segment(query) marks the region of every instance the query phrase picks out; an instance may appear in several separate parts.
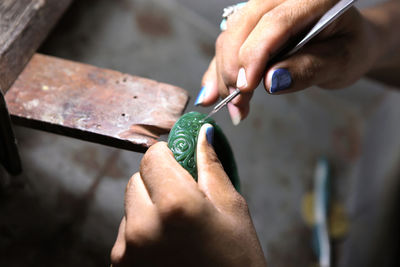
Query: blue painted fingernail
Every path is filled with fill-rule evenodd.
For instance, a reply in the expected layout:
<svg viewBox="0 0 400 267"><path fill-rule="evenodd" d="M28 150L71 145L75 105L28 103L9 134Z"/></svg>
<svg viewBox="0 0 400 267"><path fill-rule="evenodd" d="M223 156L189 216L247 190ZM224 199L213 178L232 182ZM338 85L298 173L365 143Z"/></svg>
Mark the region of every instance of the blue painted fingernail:
<svg viewBox="0 0 400 267"><path fill-rule="evenodd" d="M290 72L286 69L281 68L277 69L273 72L271 82L270 93L275 93L286 89L290 87L292 83L292 78Z"/></svg>
<svg viewBox="0 0 400 267"><path fill-rule="evenodd" d="M240 8L244 7L247 3L248 2L241 2L235 5Z"/></svg>
<svg viewBox="0 0 400 267"><path fill-rule="evenodd" d="M213 145L214 137L214 128L213 126L209 126L206 130L206 138L208 143L212 145Z"/></svg>
<svg viewBox="0 0 400 267"><path fill-rule="evenodd" d="M206 94L207 88L206 88L207 86L206 85L202 87L195 101L194 105L197 106L201 104L202 104L203 101Z"/></svg>
<svg viewBox="0 0 400 267"><path fill-rule="evenodd" d="M225 31L227 28L227 20L225 19L223 19L220 24L220 29L221 31Z"/></svg>

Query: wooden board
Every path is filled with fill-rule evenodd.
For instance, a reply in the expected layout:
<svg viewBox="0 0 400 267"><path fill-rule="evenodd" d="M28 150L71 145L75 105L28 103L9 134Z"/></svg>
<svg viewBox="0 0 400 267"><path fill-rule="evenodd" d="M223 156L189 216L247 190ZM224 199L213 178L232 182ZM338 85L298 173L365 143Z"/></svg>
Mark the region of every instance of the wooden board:
<svg viewBox="0 0 400 267"><path fill-rule="evenodd" d="M143 152L159 138L160 134L167 133L183 112L189 99L187 92L180 88L170 85L114 71L43 55L36 54L32 59L5 96L6 102L13 122L22 125L98 143L135 151Z"/></svg>
<svg viewBox="0 0 400 267"><path fill-rule="evenodd" d="M0 88L4 94L12 84L41 43L66 9L73 0L0 0Z"/></svg>

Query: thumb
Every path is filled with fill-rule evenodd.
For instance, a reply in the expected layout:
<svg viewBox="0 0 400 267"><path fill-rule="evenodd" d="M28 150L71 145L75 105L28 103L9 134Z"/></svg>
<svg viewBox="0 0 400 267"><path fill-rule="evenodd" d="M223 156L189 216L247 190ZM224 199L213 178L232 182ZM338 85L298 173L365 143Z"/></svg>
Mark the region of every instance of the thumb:
<svg viewBox="0 0 400 267"><path fill-rule="evenodd" d="M275 94L288 93L302 90L315 85L325 88L338 88L346 86L352 83L357 71L347 71L345 67L349 65L349 52L347 47L343 45L343 41L340 37L332 40L313 44L303 48L301 51L286 59L272 66L267 72L264 77L264 87L270 93Z"/></svg>
<svg viewBox="0 0 400 267"><path fill-rule="evenodd" d="M198 175L198 182L199 188L214 205L220 211L225 211L233 209L236 202L241 198L240 194L236 191L218 158L214 150L212 145L214 133L214 127L210 124L204 124L201 128L199 132L196 151L196 155Z"/></svg>

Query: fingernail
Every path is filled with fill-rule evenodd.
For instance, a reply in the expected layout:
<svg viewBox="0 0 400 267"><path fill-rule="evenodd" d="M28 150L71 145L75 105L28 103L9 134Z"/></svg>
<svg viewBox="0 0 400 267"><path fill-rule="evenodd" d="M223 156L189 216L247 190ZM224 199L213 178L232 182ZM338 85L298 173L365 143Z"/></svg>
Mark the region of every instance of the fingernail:
<svg viewBox="0 0 400 267"><path fill-rule="evenodd" d="M203 101L205 97L207 90L207 85L204 85L201 89L195 101L194 105L197 106L201 104L202 104Z"/></svg>
<svg viewBox="0 0 400 267"><path fill-rule="evenodd" d="M220 24L220 29L221 31L225 31L227 28L227 20L225 19L223 19Z"/></svg>
<svg viewBox="0 0 400 267"><path fill-rule="evenodd" d="M247 87L247 82L245 69L243 68L241 68L238 73L237 81L236 86L239 88L243 88Z"/></svg>
<svg viewBox="0 0 400 267"><path fill-rule="evenodd" d="M270 93L274 93L287 89L292 83L292 78L290 72L286 69L281 68L274 70L274 71L272 75L271 82Z"/></svg>
<svg viewBox="0 0 400 267"><path fill-rule="evenodd" d="M240 123L241 119L241 115L239 111L238 107L237 107L231 103L228 103L228 109L233 125L236 126Z"/></svg>
<svg viewBox="0 0 400 267"><path fill-rule="evenodd" d="M206 136L207 142L211 145L213 145L214 141L214 127L210 125L206 130Z"/></svg>

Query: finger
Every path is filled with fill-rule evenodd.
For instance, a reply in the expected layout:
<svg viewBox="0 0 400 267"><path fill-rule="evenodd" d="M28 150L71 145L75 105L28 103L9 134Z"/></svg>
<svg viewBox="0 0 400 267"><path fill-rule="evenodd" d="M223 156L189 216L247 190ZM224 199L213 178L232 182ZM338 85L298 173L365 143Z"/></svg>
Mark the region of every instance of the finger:
<svg viewBox="0 0 400 267"><path fill-rule="evenodd" d="M269 11L284 1L282 0L272 0L268 1L260 0L254 0L246 3L246 5L228 18L227 23L227 29L220 36L217 41L216 46L217 64L218 70L226 87L235 87L237 82L239 68L238 62L239 50L249 34L263 15L265 13Z"/></svg>
<svg viewBox="0 0 400 267"><path fill-rule="evenodd" d="M159 142L152 146L151 146L142 159L140 166L140 174L152 200L157 205L173 201L179 198L181 199L195 194L199 194L196 183L189 173L175 160L171 151L165 142Z"/></svg>
<svg viewBox="0 0 400 267"><path fill-rule="evenodd" d="M249 113L250 109L250 107L249 103L241 105L240 107L235 105L232 103L228 103L227 105L228 111L232 121L233 125L236 126L245 118L246 118Z"/></svg>
<svg viewBox="0 0 400 267"><path fill-rule="evenodd" d="M275 54L280 48L292 38L307 28L314 21L324 14L335 2L331 0L300 0L288 0L263 15L258 22L241 47L239 53L239 68L243 68L248 86L240 88L243 92L254 90L258 85L262 78L271 55Z"/></svg>
<svg viewBox="0 0 400 267"><path fill-rule="evenodd" d="M298 53L287 59L274 65L264 76L264 86L269 93L278 94L287 93L302 90L315 85L321 86L327 88L339 88L350 84L360 75L355 75L344 69L349 63L351 54L348 48L344 46L342 38L336 38L328 41L311 44Z"/></svg>
<svg viewBox="0 0 400 267"><path fill-rule="evenodd" d="M219 95L218 90L218 78L217 76L216 61L214 57L210 64L208 69L203 76L202 83L202 87L195 101L196 106L200 105L204 106L208 106L214 103L218 100Z"/></svg>
<svg viewBox="0 0 400 267"><path fill-rule="evenodd" d="M228 105L228 109L232 122L235 126L239 124L242 120L248 116L250 109L250 101L253 95L253 92L249 92L245 93L242 93L232 100ZM235 89L230 87L229 92L231 93L235 91Z"/></svg>
<svg viewBox="0 0 400 267"><path fill-rule="evenodd" d="M136 249L140 248L147 244L149 244L158 238L161 234L161 223L156 208L153 203L144 184L140 174L139 173L135 173L128 183L125 195L125 216L126 220L125 233L125 240L128 245L128 253L131 258L136 254Z"/></svg>
<svg viewBox="0 0 400 267"><path fill-rule="evenodd" d="M229 92L228 87L222 76L223 71L224 73L224 67L222 63L221 65L221 61L223 58L223 52L224 54L223 45L223 39L226 34L222 33L221 33L217 40L216 45L216 72L217 78L218 92L221 97L224 98L228 96ZM227 50L229 49L228 47Z"/></svg>
<svg viewBox="0 0 400 267"><path fill-rule="evenodd" d="M236 39L233 43L231 40L233 36L237 36L237 32L228 33L230 32L222 32L218 38L216 44L216 63L218 78L219 79L218 83L220 94L224 98L227 94L227 87L236 87L236 82L238 70L238 62L237 57L239 49L241 44L240 39Z"/></svg>
<svg viewBox="0 0 400 267"><path fill-rule="evenodd" d="M115 267L122 266L123 264L126 260L126 251L125 232L126 220L124 216L120 224L118 233L116 241L111 251L111 256L110 256L112 264Z"/></svg>
<svg viewBox="0 0 400 267"><path fill-rule="evenodd" d="M135 173L131 178L128 183L126 187L125 194L125 215L128 220L141 214L149 213L153 208L154 210L154 205L139 173Z"/></svg>
<svg viewBox="0 0 400 267"><path fill-rule="evenodd" d="M199 133L196 152L198 173L198 184L200 189L219 211L232 211L237 203L241 201L241 197L234 188L229 178L225 172L212 146L214 131L213 125L208 124L204 124L201 128Z"/></svg>
<svg viewBox="0 0 400 267"><path fill-rule="evenodd" d="M230 103L232 103L237 106L239 106L243 104L249 103L253 95L253 91L249 92L242 92L237 96L230 101ZM229 87L229 94L231 94L236 91L236 88L232 87Z"/></svg>
<svg viewBox="0 0 400 267"><path fill-rule="evenodd" d="M156 211L141 178L139 173L135 173L128 182L125 192L125 215L120 225L120 226L116 242L112 250L111 257L114 266L125 266L129 260L128 258L132 256L131 250L128 254L126 245L127 241L131 245L139 242L143 242L144 238L154 238L152 237L160 231L156 230L158 226L158 219Z"/></svg>

